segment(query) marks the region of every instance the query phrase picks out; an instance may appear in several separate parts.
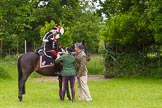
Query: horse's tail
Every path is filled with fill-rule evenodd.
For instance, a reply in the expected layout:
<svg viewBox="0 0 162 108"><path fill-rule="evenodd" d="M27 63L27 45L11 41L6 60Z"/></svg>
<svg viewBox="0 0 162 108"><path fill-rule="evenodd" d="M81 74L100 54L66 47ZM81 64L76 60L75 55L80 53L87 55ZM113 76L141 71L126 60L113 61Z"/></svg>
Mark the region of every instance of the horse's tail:
<svg viewBox="0 0 162 108"><path fill-rule="evenodd" d="M18 71L18 85L23 75L21 67L20 61L22 57L21 55L18 59L17 67Z"/></svg>

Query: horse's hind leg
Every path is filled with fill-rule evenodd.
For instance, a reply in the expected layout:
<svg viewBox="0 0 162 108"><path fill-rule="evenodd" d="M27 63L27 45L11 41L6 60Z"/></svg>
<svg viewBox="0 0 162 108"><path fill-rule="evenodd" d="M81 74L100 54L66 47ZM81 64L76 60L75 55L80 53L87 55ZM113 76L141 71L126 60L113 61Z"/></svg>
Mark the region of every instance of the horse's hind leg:
<svg viewBox="0 0 162 108"><path fill-rule="evenodd" d="M19 82L19 96L18 94L19 101L22 101L22 95L26 94L25 93L25 85L26 81L32 72L33 71L28 72L27 76L25 73Z"/></svg>
<svg viewBox="0 0 162 108"><path fill-rule="evenodd" d="M28 78L23 77L22 78L19 83L19 96L18 94L19 101L22 101L22 95L25 94L25 83L27 79Z"/></svg>

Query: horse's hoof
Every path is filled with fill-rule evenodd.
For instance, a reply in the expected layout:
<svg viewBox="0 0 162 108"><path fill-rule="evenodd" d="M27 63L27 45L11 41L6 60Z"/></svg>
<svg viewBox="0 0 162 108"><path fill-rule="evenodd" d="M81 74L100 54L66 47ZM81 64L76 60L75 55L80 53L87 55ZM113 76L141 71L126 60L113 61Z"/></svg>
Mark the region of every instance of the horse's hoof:
<svg viewBox="0 0 162 108"><path fill-rule="evenodd" d="M60 100L62 100L62 97L60 97Z"/></svg>
<svg viewBox="0 0 162 108"><path fill-rule="evenodd" d="M70 100L72 100L72 98L70 97L67 98Z"/></svg>
<svg viewBox="0 0 162 108"><path fill-rule="evenodd" d="M22 95L19 95L18 98L21 103L22 101Z"/></svg>

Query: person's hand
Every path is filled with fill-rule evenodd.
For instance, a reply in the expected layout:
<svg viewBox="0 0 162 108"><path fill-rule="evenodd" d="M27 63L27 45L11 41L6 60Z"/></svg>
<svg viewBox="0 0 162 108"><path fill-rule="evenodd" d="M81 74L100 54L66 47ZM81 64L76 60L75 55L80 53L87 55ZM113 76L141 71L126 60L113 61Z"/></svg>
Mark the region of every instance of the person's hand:
<svg viewBox="0 0 162 108"><path fill-rule="evenodd" d="M61 57L60 56L59 52L58 54L57 52L57 58Z"/></svg>

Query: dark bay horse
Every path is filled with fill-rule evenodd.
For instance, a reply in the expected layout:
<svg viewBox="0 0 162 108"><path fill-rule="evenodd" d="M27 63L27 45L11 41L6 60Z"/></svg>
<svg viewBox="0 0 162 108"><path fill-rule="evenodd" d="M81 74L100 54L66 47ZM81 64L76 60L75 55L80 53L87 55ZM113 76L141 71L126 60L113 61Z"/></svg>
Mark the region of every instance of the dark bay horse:
<svg viewBox="0 0 162 108"><path fill-rule="evenodd" d="M47 76L58 76L59 84L59 95L61 99L62 82L62 77L60 73L62 69L62 65L60 64L55 64L54 67L48 67L40 68L40 55L39 55L35 52L29 52L19 57L18 62L18 87L19 91L18 96L19 101L22 101L22 95L26 94L25 93L25 83L28 78L31 74L31 73L35 71L36 72L42 75ZM67 91L67 96L69 99L69 100L71 99L69 91L69 88Z"/></svg>
<svg viewBox="0 0 162 108"><path fill-rule="evenodd" d="M62 69L62 65L60 64L55 64L54 67L48 67L40 68L39 61L40 63L40 55L35 52L29 52L19 57L18 62L18 90L19 90L18 93L18 97L19 101L22 101L23 97L23 96L25 93L25 84L28 78L31 74L31 73L35 71L36 72L42 75L47 76L58 76L59 82L59 95L61 99L62 82L62 77L60 73ZM87 59L89 62L90 58L88 54L85 48L84 42L82 42L83 46L84 46L84 50L87 55ZM69 87L67 90L67 96L69 99L69 100L71 99L69 91ZM72 47L74 50L74 45Z"/></svg>

